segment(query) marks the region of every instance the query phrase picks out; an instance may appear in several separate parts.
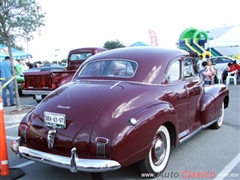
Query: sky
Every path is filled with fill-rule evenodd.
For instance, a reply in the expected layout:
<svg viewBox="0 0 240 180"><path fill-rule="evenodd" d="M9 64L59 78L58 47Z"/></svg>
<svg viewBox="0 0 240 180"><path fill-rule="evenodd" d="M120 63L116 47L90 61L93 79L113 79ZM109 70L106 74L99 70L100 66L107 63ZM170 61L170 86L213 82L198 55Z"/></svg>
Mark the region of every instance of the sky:
<svg viewBox="0 0 240 180"><path fill-rule="evenodd" d="M148 30L153 30L157 35L159 47L174 48L182 32L189 27L193 27L203 31L228 25L240 24L240 15L239 0L158 0L67 0L36 0L42 8L42 12L46 12L46 19L45 26L41 27L41 34L39 37L36 33L33 40L28 43L24 42L20 42L25 51L33 55L33 60L48 60L54 54L58 54L58 59L66 59L69 51L77 48L94 46L103 47L106 41L117 40L127 46L139 41L150 45L151 43Z"/></svg>

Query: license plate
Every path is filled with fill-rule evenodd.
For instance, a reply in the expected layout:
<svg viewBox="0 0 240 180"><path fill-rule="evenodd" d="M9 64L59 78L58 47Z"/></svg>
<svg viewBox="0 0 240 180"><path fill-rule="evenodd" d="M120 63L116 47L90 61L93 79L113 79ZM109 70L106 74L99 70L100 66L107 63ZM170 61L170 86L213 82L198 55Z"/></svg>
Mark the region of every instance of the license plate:
<svg viewBox="0 0 240 180"><path fill-rule="evenodd" d="M42 100L42 95L35 95L35 99L38 100Z"/></svg>
<svg viewBox="0 0 240 180"><path fill-rule="evenodd" d="M56 128L62 128L62 129L66 128L66 118L65 114L62 114L50 112L44 112L44 123L47 127L48 126Z"/></svg>

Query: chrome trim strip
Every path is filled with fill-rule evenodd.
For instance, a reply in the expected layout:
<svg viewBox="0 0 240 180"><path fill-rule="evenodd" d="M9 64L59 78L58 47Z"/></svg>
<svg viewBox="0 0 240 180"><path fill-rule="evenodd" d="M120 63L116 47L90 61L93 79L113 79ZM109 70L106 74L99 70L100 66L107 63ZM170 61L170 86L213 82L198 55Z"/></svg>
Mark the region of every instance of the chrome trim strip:
<svg viewBox="0 0 240 180"><path fill-rule="evenodd" d="M214 123L218 121L216 120L220 119L218 118L212 121L207 124L201 126L202 128L203 129L208 127Z"/></svg>
<svg viewBox="0 0 240 180"><path fill-rule="evenodd" d="M195 135L200 131L203 129L207 128L208 127L214 123L218 120L218 118L214 120L207 124L201 126L196 130L182 139L180 141L179 139L179 144L182 144L183 143Z"/></svg>
<svg viewBox="0 0 240 180"><path fill-rule="evenodd" d="M117 86L122 82L120 81L114 84L114 85L109 88L112 89Z"/></svg>
<svg viewBox="0 0 240 180"><path fill-rule="evenodd" d="M46 90L48 91L36 90L22 90L22 94L33 95L47 95L53 91Z"/></svg>
<svg viewBox="0 0 240 180"><path fill-rule="evenodd" d="M180 141L179 139L179 144L182 144L183 143L195 135L200 131L202 130L202 126L200 127L196 130L182 139Z"/></svg>
<svg viewBox="0 0 240 180"><path fill-rule="evenodd" d="M67 157L43 152L29 148L19 145L21 144L18 137L18 140L13 142L14 143L14 149L12 149L17 155L17 156L21 158L21 157L43 163L51 165L62 168L68 169L72 172L82 171L83 172L104 172L116 170L122 167L121 166L117 161L104 159L90 159L78 158L77 150L74 146L71 151L71 157Z"/></svg>

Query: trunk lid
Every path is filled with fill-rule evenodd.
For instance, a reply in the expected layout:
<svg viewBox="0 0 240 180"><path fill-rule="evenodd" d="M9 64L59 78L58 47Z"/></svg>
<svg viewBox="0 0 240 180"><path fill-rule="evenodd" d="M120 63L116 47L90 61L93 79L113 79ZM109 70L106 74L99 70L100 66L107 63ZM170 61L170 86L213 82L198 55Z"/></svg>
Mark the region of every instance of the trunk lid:
<svg viewBox="0 0 240 180"><path fill-rule="evenodd" d="M91 142L89 143L92 130L96 122L99 115L104 108L123 88L120 86L115 86L114 88L110 88L117 82L102 82L93 81L89 82L71 82L60 87L56 90L51 93L37 106L32 115L30 121L31 125L29 129L28 128L28 133L33 133L26 141L35 147L42 148L46 151L57 151L61 152L63 151L70 155L70 151L72 147L76 147L80 153L86 155L89 150ZM56 132L54 140L54 145L52 150L48 146L48 142L47 140L49 131L54 129L53 127L45 126L44 123L44 113L45 111L53 113L65 114L66 118L66 128L62 129L60 128L56 128Z"/></svg>

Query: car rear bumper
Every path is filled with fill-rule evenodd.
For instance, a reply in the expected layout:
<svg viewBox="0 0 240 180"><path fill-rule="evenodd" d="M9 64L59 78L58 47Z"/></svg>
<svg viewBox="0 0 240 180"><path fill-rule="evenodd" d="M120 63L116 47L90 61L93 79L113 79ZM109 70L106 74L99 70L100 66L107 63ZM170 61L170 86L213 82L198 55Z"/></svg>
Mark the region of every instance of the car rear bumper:
<svg viewBox="0 0 240 180"><path fill-rule="evenodd" d="M50 90L43 91L41 90L22 90L22 94L31 95L47 95L53 91Z"/></svg>
<svg viewBox="0 0 240 180"><path fill-rule="evenodd" d="M43 152L29 148L22 146L21 147L21 142L20 137L11 143L11 148L14 153L16 153L19 158L24 158L51 165L63 168L70 169L71 172L76 172L80 171L87 172L104 172L116 170L120 168L121 168L121 166L118 162L113 160L99 159L90 159L78 158L77 151L78 150L74 147L71 151L71 157L67 157Z"/></svg>

